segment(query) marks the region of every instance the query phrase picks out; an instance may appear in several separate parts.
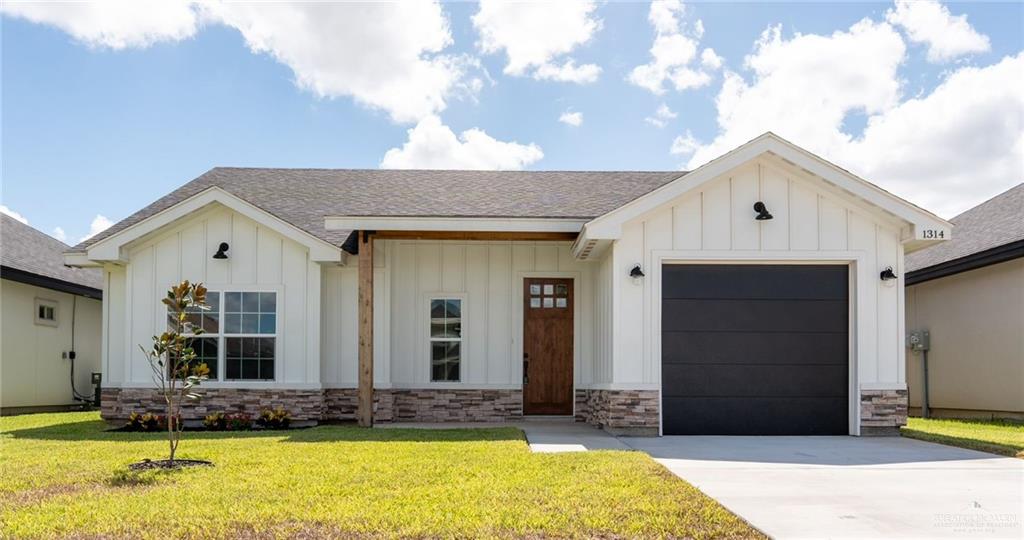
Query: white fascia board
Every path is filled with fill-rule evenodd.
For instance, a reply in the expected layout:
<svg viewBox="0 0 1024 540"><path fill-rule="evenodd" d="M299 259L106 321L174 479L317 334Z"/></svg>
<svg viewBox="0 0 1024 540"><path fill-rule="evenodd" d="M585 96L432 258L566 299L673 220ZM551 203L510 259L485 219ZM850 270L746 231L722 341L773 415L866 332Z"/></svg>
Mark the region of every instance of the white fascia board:
<svg viewBox="0 0 1024 540"><path fill-rule="evenodd" d="M349 216L333 216L325 218L325 227L329 230L413 231L463 231L486 232L563 232L578 233L588 220L573 218L479 218L461 217L445 218L441 217Z"/></svg>
<svg viewBox="0 0 1024 540"><path fill-rule="evenodd" d="M125 262L124 247L132 242L152 233L213 203L218 203L253 220L290 239L308 248L311 260L315 262L344 262L343 254L341 249L315 237L263 210L241 199L218 187L211 187L92 245L87 250L87 259L94 261L108 261Z"/></svg>
<svg viewBox="0 0 1024 540"><path fill-rule="evenodd" d="M623 224L656 208L764 154L772 154L826 181L911 225L914 232L904 241L925 240L927 235L936 235L949 239L953 227L950 223L880 188L769 132L705 164L680 178L653 191L588 223L584 230L588 238L613 240L620 238Z"/></svg>
<svg viewBox="0 0 1024 540"><path fill-rule="evenodd" d="M85 268L102 267L102 263L90 260L86 252L70 252L64 254L64 264L72 267Z"/></svg>

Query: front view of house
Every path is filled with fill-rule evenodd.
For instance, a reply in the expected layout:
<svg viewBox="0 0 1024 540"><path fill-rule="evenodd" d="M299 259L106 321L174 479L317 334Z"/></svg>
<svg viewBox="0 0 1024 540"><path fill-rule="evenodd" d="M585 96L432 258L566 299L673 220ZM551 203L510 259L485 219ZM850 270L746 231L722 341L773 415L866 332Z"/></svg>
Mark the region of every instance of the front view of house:
<svg viewBox="0 0 1024 540"><path fill-rule="evenodd" d="M769 133L691 172L509 172L215 168L66 254L68 264L103 267L103 417L114 421L137 411L160 409L147 361L138 347L167 326L161 299L170 285L185 279L203 282L212 291L195 349L212 370L192 415L283 406L299 421L500 421L532 415L567 416L626 434L868 434L892 432L906 419L903 254L950 238L951 224Z"/></svg>

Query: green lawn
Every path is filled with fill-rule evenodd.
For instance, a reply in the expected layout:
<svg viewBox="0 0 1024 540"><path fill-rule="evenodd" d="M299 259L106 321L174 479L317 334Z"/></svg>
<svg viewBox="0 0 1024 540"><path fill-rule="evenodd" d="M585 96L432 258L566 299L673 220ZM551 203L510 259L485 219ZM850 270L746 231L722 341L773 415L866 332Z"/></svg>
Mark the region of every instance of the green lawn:
<svg viewBox="0 0 1024 540"><path fill-rule="evenodd" d="M901 432L903 436L1003 455L1024 458L1024 423L1005 420L969 420L909 418L908 425L902 428Z"/></svg>
<svg viewBox="0 0 1024 540"><path fill-rule="evenodd" d="M520 430L511 428L451 430L363 429L338 425L271 433L185 433L179 457L212 460L217 466L192 468L181 471L126 474L127 465L142 458L165 458L166 444L160 434L108 433L96 413L56 413L0 418L0 538L98 537L164 538L175 537L223 538L330 537L648 537L739 538L760 537L758 532L642 453L614 451L556 454L531 454Z"/></svg>

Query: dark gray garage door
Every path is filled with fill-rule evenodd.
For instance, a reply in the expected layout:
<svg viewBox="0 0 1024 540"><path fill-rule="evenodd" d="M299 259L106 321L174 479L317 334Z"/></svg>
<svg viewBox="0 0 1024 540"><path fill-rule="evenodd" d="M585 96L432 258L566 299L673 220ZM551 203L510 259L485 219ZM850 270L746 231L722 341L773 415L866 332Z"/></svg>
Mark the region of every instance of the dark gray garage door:
<svg viewBox="0 0 1024 540"><path fill-rule="evenodd" d="M836 265L665 265L663 269L662 350L663 429L665 434L778 435L821 435L848 434L848 267Z"/></svg>

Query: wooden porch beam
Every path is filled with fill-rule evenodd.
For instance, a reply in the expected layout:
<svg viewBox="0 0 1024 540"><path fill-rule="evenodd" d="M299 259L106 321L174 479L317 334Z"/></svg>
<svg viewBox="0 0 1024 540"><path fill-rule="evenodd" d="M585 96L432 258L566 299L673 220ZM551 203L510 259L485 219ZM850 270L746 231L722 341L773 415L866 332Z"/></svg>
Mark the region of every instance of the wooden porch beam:
<svg viewBox="0 0 1024 540"><path fill-rule="evenodd" d="M373 360L374 352L373 319L374 296L373 289L373 237L368 231L359 231L358 280L358 308L359 328L357 412L358 426L373 427Z"/></svg>
<svg viewBox="0 0 1024 540"><path fill-rule="evenodd" d="M435 240L468 240L491 241L574 241L578 234L570 232L527 232L483 231L377 231L372 235L378 239L412 239Z"/></svg>

